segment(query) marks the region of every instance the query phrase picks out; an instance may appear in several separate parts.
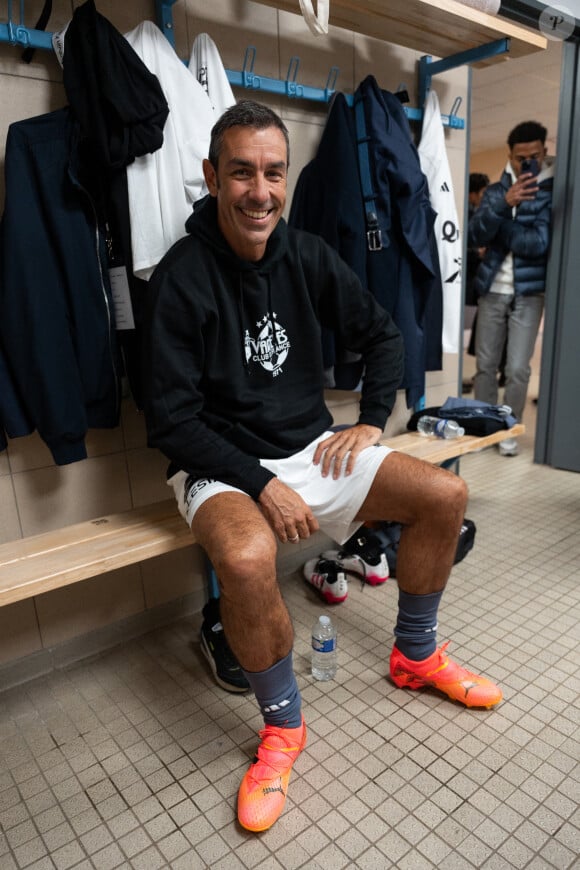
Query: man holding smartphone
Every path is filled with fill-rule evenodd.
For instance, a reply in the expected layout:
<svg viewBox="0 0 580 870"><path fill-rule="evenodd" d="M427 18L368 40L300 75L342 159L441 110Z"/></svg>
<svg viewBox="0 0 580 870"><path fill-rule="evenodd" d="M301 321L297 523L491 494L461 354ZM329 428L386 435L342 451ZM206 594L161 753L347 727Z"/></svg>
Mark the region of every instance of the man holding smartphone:
<svg viewBox="0 0 580 870"><path fill-rule="evenodd" d="M478 297L478 322L476 340L476 373L474 381L475 399L497 405L498 391L497 373L504 345L507 339L504 403L510 406L515 417L521 422L531 372L530 365L543 311L547 260L551 233L551 212L554 166L545 146L547 129L537 122L527 121L516 126L510 133L507 141L509 152L508 161L500 181L489 186L485 192L480 206L469 222L468 246L485 248L485 254L476 274L474 284ZM517 439L509 438L499 444L500 455L512 456L518 453Z"/></svg>

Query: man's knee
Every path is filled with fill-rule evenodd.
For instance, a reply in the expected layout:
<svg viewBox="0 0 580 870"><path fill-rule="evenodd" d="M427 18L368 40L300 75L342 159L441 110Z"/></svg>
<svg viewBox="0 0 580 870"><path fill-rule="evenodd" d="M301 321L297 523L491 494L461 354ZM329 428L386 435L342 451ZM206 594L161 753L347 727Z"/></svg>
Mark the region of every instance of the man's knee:
<svg viewBox="0 0 580 870"><path fill-rule="evenodd" d="M443 519L451 514L463 518L468 500L468 488L466 483L458 474L439 468L436 475L432 476L425 483L425 488L423 501L423 507L427 514L432 520Z"/></svg>
<svg viewBox="0 0 580 870"><path fill-rule="evenodd" d="M254 584L268 577L275 576L275 568L277 547L274 536L267 528L262 531L254 531L243 538L235 541L225 542L214 562L214 566L218 577L223 580L231 579L247 588L249 584Z"/></svg>
<svg viewBox="0 0 580 870"><path fill-rule="evenodd" d="M458 522L462 522L465 514L468 498L468 487L464 480L458 475L451 472L447 472L441 496L441 514L450 520L454 516Z"/></svg>
<svg viewBox="0 0 580 870"><path fill-rule="evenodd" d="M468 487L465 481L458 474L450 473L446 483L449 490L448 501L454 506L456 510L464 514L467 505L468 497Z"/></svg>

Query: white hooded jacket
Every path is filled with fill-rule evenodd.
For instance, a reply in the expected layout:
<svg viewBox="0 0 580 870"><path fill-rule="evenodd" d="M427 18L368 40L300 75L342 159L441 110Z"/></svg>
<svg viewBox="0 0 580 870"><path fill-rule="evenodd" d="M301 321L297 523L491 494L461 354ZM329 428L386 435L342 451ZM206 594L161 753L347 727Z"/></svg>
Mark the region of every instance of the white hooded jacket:
<svg viewBox="0 0 580 870"><path fill-rule="evenodd" d="M431 89L425 102L421 141L418 147L421 169L427 178L431 204L437 215L435 222L435 229L440 265L443 293L443 315L442 346L444 353L458 353L460 349L460 330L462 303L462 245L459 228L459 222L450 168L445 145L445 138L437 94Z"/></svg>

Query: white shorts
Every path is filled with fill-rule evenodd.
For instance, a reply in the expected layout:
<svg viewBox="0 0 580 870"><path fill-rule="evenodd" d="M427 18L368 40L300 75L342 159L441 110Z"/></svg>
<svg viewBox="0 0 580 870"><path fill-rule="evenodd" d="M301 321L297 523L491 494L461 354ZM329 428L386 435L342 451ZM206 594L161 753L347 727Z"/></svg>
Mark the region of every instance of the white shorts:
<svg viewBox="0 0 580 870"><path fill-rule="evenodd" d="M260 460L260 464L272 472L284 483L300 495L309 506L319 523L321 530L338 543L343 544L362 525L355 518L367 495L380 465L385 458L393 450L383 445L372 446L359 453L350 477L341 476L337 481L332 476L322 477L320 465L314 465L312 459L318 443L335 433L326 432L297 454L278 460ZM213 479L194 479L185 472L179 471L166 481L174 490L180 513L190 527L197 509L209 498L221 492L244 492L234 487Z"/></svg>

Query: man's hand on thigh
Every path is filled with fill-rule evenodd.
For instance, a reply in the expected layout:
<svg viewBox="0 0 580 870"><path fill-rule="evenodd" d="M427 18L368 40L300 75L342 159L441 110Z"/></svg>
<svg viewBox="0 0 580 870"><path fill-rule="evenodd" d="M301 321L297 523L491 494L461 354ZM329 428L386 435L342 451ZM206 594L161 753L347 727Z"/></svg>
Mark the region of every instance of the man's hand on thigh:
<svg viewBox="0 0 580 870"><path fill-rule="evenodd" d="M319 525L310 508L297 493L277 478L273 478L263 489L258 500L259 505L265 517L278 538L283 543L288 542L297 543L300 538L305 539L312 533L318 530Z"/></svg>
<svg viewBox="0 0 580 870"><path fill-rule="evenodd" d="M352 473L356 459L360 452L368 447L376 445L382 434L382 429L365 424L358 424L347 429L342 430L319 443L314 454L313 461L315 465L321 464L321 473L324 478L332 472L333 479L338 479L343 472L346 477Z"/></svg>

